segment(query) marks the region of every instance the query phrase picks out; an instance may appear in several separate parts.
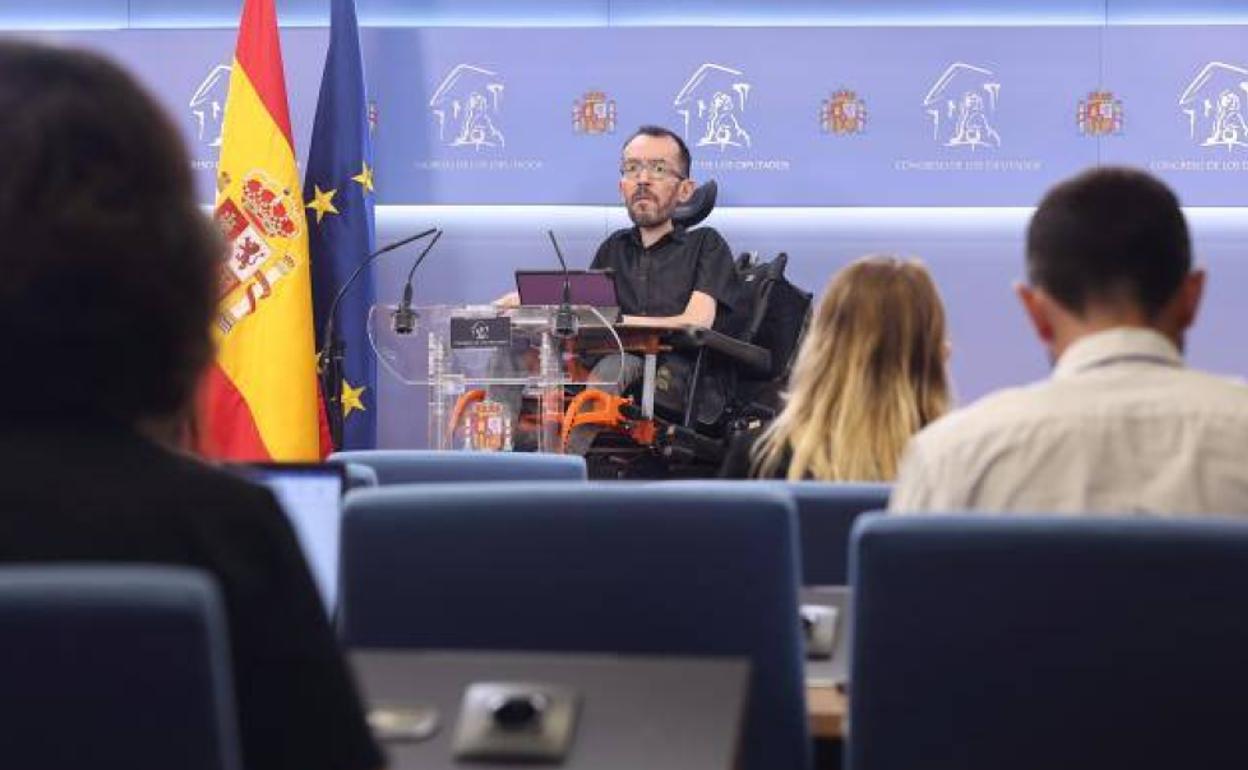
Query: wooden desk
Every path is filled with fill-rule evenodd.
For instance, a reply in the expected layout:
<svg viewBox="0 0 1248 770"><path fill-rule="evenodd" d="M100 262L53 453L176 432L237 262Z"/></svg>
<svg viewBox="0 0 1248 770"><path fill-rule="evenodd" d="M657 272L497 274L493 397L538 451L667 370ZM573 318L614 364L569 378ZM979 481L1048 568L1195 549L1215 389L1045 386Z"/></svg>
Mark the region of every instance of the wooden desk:
<svg viewBox="0 0 1248 770"><path fill-rule="evenodd" d="M807 706L811 735L817 739L835 740L844 738L844 722L848 706L846 695L834 685L819 683L808 683L806 688L807 696Z"/></svg>

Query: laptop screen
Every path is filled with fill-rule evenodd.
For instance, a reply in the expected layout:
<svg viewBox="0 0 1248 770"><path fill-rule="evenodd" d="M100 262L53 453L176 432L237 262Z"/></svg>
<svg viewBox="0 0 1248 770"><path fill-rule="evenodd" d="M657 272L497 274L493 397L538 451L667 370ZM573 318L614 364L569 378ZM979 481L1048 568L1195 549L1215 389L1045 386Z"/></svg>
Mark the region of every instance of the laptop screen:
<svg viewBox="0 0 1248 770"><path fill-rule="evenodd" d="M603 308L619 307L612 270L596 270L586 271L574 270L567 273L572 304ZM561 303L565 274L560 270L518 270L515 274L518 293L521 305L557 305Z"/></svg>
<svg viewBox="0 0 1248 770"><path fill-rule="evenodd" d="M274 494L293 527L328 614L332 615L335 610L339 567L339 551L343 493L345 488L344 471L341 466L332 464L302 464L258 463L239 466L244 475L268 487Z"/></svg>

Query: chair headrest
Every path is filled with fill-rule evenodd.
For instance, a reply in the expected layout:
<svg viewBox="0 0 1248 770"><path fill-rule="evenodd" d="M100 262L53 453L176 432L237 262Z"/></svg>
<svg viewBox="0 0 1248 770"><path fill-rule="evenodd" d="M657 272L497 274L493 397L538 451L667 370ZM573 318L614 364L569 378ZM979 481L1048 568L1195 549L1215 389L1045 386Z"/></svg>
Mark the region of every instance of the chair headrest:
<svg viewBox="0 0 1248 770"><path fill-rule="evenodd" d="M682 227L688 229L706 219L714 208L717 196L717 183L713 180L708 180L697 187L688 201L678 206L673 213L673 221Z"/></svg>

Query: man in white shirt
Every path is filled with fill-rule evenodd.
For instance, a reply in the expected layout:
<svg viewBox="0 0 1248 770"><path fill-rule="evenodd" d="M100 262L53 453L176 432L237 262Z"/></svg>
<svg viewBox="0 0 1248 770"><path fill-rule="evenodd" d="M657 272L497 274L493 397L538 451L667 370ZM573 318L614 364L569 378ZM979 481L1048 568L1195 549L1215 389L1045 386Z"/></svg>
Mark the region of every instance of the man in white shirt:
<svg viewBox="0 0 1248 770"><path fill-rule="evenodd" d="M1082 174L1050 190L1034 214L1027 235L1027 283L1016 290L1035 332L1056 363L1049 380L995 394L930 425L913 439L903 460L890 509L897 512L954 511L1061 513L1248 514L1248 385L1185 368L1182 356L1185 330L1194 322L1204 286L1204 272L1192 269L1189 233L1175 196L1163 183L1140 171L1102 167Z"/></svg>

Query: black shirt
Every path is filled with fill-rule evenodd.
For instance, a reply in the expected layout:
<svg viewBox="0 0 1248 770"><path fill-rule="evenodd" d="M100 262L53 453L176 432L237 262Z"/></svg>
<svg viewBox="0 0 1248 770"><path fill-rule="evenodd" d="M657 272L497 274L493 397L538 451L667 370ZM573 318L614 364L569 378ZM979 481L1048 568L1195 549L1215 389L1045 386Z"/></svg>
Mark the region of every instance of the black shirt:
<svg viewBox="0 0 1248 770"><path fill-rule="evenodd" d="M740 299L739 282L730 247L714 228L705 227L687 231L679 226L648 248L643 247L638 227L615 231L601 244L591 265L592 269L613 269L622 313L632 315L658 317L679 315L684 312L694 290L712 296L717 302L715 329L732 335L741 321L737 310Z"/></svg>
<svg viewBox="0 0 1248 770"><path fill-rule="evenodd" d="M0 431L0 562L141 562L199 567L216 578L222 590L229 632L244 766L249 769L377 770L384 760L368 729L360 703L291 526L268 491L195 460L170 453L123 427L75 424L18 426L7 424Z"/></svg>

